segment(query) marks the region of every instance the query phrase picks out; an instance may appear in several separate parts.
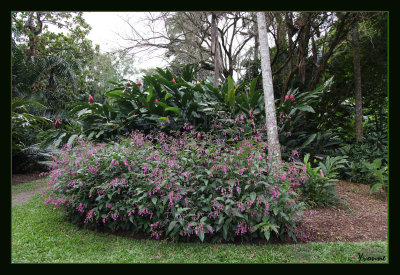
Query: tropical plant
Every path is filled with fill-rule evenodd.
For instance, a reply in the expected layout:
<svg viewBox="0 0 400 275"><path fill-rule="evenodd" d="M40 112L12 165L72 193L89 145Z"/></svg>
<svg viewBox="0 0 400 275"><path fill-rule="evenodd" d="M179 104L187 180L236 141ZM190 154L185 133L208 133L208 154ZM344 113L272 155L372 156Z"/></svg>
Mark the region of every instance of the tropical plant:
<svg viewBox="0 0 400 275"><path fill-rule="evenodd" d="M40 159L46 161L49 156L44 144L48 144L50 138L55 145L62 144L62 138L69 138L67 132L71 132L70 122L66 117L67 113L71 106L71 103L77 100L81 83L81 75L82 69L90 58L92 53L91 42L84 38L90 28L81 17L81 13L76 14L66 13L20 12L12 12L12 97L13 111L12 115L13 137L13 159L14 167L29 167L26 163L35 163L33 156L41 155ZM55 33L48 31L48 24L53 24L69 30L69 34ZM80 133L74 124L72 134ZM40 149L38 142L42 143Z"/></svg>
<svg viewBox="0 0 400 275"><path fill-rule="evenodd" d="M279 134L280 143L282 147L283 155L286 159L288 153L296 149L302 157L308 152L313 156L318 154L325 157L324 152L337 146L340 142L336 137L337 135L333 132L326 132L319 130L319 118L322 114L317 114L314 109L318 104L320 98L323 94L328 92L333 82L333 78L331 78L319 86L311 91L300 92L299 89L289 90L284 98L284 101L276 100L278 118Z"/></svg>
<svg viewBox="0 0 400 275"><path fill-rule="evenodd" d="M45 117L34 115L30 113L29 107L33 105L42 108L46 108L41 104L34 101L16 98L14 98L12 102L11 132L12 136L12 154L13 172L27 171L36 165L38 160L42 160L46 157L48 152L42 151L37 148L36 139L36 135L41 132L41 130L49 125L51 121Z"/></svg>
<svg viewBox="0 0 400 275"><path fill-rule="evenodd" d="M364 169L367 170L367 176L373 179L375 183L371 184L370 191L371 194L376 192L380 189L382 189L387 196L387 173L388 167L387 165L382 167L382 159L378 158L379 159L375 159L372 163L366 162L362 163L364 164Z"/></svg>
<svg viewBox="0 0 400 275"><path fill-rule="evenodd" d="M145 130L149 130L159 126L159 122L164 121L166 126L175 130L180 129L184 123L190 123L197 128L209 129L213 114L216 109L217 102L209 93L210 85L198 82L194 83L193 74L194 67L190 66L185 66L180 77L174 75L168 70L163 70L157 67L155 75L148 75L143 77L143 82L135 83L125 79L118 83L113 81L116 87L104 95L112 99L113 106L117 113L127 121L133 128Z"/></svg>
<svg viewBox="0 0 400 275"><path fill-rule="evenodd" d="M294 229L302 215L302 203L296 199L297 195L294 191L301 183L303 176L303 168L298 168L288 162L288 169L276 174L271 170L271 164L264 151L267 145L262 139L263 133L232 143L213 135L195 131L194 126L184 125L184 132L176 132L173 137L160 132L146 135L138 131L132 132L129 138L124 138L117 142L105 144L94 144L86 140L77 140L71 145L66 145L54 159L50 180L51 187L45 196L45 202L65 209L68 219L92 227L143 233L157 239L162 238L188 240L195 237L203 241L232 241L237 238L270 238L271 233L283 238L287 235L296 240Z"/></svg>
<svg viewBox="0 0 400 275"><path fill-rule="evenodd" d="M325 206L333 206L344 203L343 197L337 194L335 182L337 181L337 169L341 169L347 160L343 157L332 157L334 158L327 157L325 162L319 162L317 167L312 168L310 161L310 154L306 154L303 161L306 167L307 175L305 183L299 187L301 196L303 201L310 205Z"/></svg>
<svg viewBox="0 0 400 275"><path fill-rule="evenodd" d="M340 170L340 178L355 182L367 184L373 184L374 179L369 176L365 167L364 163L371 163L376 159L381 159L382 167L387 166L388 162L388 146L387 133L383 131L382 132L374 130L374 125L368 123L364 128L365 132L363 137L359 142L349 143L343 145L335 150L335 154L348 157L349 162L345 167Z"/></svg>

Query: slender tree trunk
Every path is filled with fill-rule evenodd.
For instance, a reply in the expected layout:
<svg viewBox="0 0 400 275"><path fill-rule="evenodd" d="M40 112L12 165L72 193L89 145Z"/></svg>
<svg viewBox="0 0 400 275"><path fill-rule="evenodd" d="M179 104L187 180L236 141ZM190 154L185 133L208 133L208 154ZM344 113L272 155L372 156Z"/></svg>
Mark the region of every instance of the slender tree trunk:
<svg viewBox="0 0 400 275"><path fill-rule="evenodd" d="M362 114L362 101L361 78L360 58L359 51L359 40L358 21L356 21L353 28L352 38L353 50L354 71L355 91L355 105L356 111L355 120L356 140L359 141L363 137Z"/></svg>
<svg viewBox="0 0 400 275"><path fill-rule="evenodd" d="M42 32L43 28L43 24L41 18L41 13L37 12L36 13L32 12L29 15L27 25L25 26L29 31L29 42L28 40L29 49L27 52L27 56L30 61L34 60L37 54L37 38ZM33 19L34 15L36 18L36 25L34 25Z"/></svg>
<svg viewBox="0 0 400 275"><path fill-rule="evenodd" d="M288 65L287 75L284 74L284 78L281 92L281 96L280 100L281 106L284 102L284 98L287 92L289 83L295 73L293 68L294 66L294 56L288 50L288 57L286 58L290 58ZM286 32L288 43L288 49L292 49L293 45L292 37L293 35L292 31L289 27L294 24L291 22L288 13L285 13L285 21L284 21L286 25Z"/></svg>
<svg viewBox="0 0 400 275"><path fill-rule="evenodd" d="M211 52L214 56L214 81L213 85L214 87L218 87L219 73L220 75L219 66L219 53L220 55L218 38L217 23L216 14L212 12L211 32Z"/></svg>
<svg viewBox="0 0 400 275"><path fill-rule="evenodd" d="M278 167L281 161L281 157L280 146L278 136L277 124L275 106L273 87L271 66L270 62L270 58L268 40L268 33L267 33L265 16L263 12L257 12L257 19L259 39L260 45L261 64L263 85L265 104L266 119L267 129L267 137L269 149L267 154L272 158L274 165L272 166Z"/></svg>
<svg viewBox="0 0 400 275"><path fill-rule="evenodd" d="M259 39L257 23L256 23L254 27L255 27L254 33L255 31L254 39L255 39L254 56L254 61L257 61L258 57L259 47Z"/></svg>

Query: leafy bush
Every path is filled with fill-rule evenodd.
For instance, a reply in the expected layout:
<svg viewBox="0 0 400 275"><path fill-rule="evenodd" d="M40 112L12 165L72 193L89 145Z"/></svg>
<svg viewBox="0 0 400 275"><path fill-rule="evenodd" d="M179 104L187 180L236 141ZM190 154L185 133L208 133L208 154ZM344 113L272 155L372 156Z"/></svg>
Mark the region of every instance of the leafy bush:
<svg viewBox="0 0 400 275"><path fill-rule="evenodd" d="M12 125L12 163L13 173L29 172L36 169L43 169L39 162L45 160L49 153L45 150L40 149L36 141L36 135L41 132L43 128L47 127L51 122L50 120L44 117L32 114L30 108L33 105L42 108L46 107L36 101L14 98L12 102L12 115L11 119Z"/></svg>
<svg viewBox="0 0 400 275"><path fill-rule="evenodd" d="M375 179L369 176L369 170L365 168L366 163L372 163L376 159L381 159L381 168L385 167L388 163L388 153L387 134L385 133L372 131L370 127L366 127L364 135L360 142L351 144L346 144L337 149L337 155L347 156L349 163L344 168L340 169L340 177L343 179L366 184L372 184Z"/></svg>
<svg viewBox="0 0 400 275"><path fill-rule="evenodd" d="M347 162L345 157L334 157L332 158L328 156L325 161L325 163L321 162L313 169L309 160L310 156L308 153L304 158L304 163L306 167L307 175L305 183L300 186L300 191L302 198L302 200L312 205L323 206L330 206L340 204L344 202L343 198L338 195L335 187L335 183L337 175L338 175L337 170L344 167Z"/></svg>
<svg viewBox="0 0 400 275"><path fill-rule="evenodd" d="M181 76L175 76L168 70L163 70L157 67L155 75L143 77L143 83L136 83L126 80L122 82L115 83L115 88L105 94L111 101L118 118L119 117L125 121L125 128L131 129L151 130L157 127L159 121L169 122L166 126L175 130L180 129L184 123L190 123L198 128L209 129L209 121L212 120L212 115L216 110L217 101L214 95L218 93L218 89L212 87L212 85L198 82L193 79L193 68L187 65L183 71Z"/></svg>
<svg viewBox="0 0 400 275"><path fill-rule="evenodd" d="M330 78L324 83L311 91L300 91L296 89L288 91L284 101L276 100L277 111L278 117L277 117L279 129L279 140L283 150L282 157L287 158L288 156L286 152L291 152L296 149L303 158L308 152L312 156L318 155L321 156L326 156L328 151L333 148L336 148L340 141L337 137L337 134L331 131L324 132L319 129L319 121L322 115L316 113L314 109L317 107L323 94L328 92L333 82L333 78ZM289 97L293 94L293 100Z"/></svg>
<svg viewBox="0 0 400 275"><path fill-rule="evenodd" d="M289 162L278 172L272 172L269 158L265 154L268 145L263 141L262 133L257 128L258 134L235 142L214 138L216 136L195 131L193 127L184 124L185 131L169 136L163 133L157 133L146 135L138 131L132 132L129 138L122 139L118 142L107 144L95 144L78 138L73 145L67 145L54 157L52 170L50 174L50 188L45 194L45 202L63 208L72 221L85 224L92 227L107 227L113 230L129 231L134 233L141 232L156 238L189 239L196 236L202 241L231 241L240 236L249 239L260 237L269 239L271 231L283 238L287 235L296 240L294 230L302 215L302 204L299 200L295 191L305 178L304 167L299 167Z"/></svg>
<svg viewBox="0 0 400 275"><path fill-rule="evenodd" d="M193 68L186 66L180 77L174 75L168 70L156 69L155 75L143 77L143 82L135 83L125 78L119 82L109 82L114 85L113 89L105 93L106 101L102 102L93 102L81 101L74 104L59 129L50 129L40 134L41 144L43 148L50 146L58 148L65 144L71 144L75 138L79 137L94 141L107 142L134 130L141 130L147 133L152 130L162 128L165 132L181 129L185 123L190 123L199 128L209 130L216 111L217 104L213 95L218 94L218 90L209 84L201 83L193 80Z"/></svg>
<svg viewBox="0 0 400 275"><path fill-rule="evenodd" d="M381 188L387 195L387 171L388 167L386 166L385 166L381 168L382 159L376 159L371 163L364 162L365 170L367 170L368 176L374 180L374 182L371 186L370 192L371 194L376 192Z"/></svg>

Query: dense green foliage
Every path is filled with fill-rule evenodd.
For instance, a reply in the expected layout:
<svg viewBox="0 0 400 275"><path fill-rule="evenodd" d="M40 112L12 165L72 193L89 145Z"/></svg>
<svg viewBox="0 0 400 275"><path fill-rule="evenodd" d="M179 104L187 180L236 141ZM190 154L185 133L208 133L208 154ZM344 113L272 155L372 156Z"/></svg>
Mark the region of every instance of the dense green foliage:
<svg viewBox="0 0 400 275"><path fill-rule="evenodd" d="M80 101L87 97L90 93L99 99L104 100L104 93L113 86L106 81L115 80L131 69L126 70L127 59L121 58L116 62L114 57L108 54L100 53L98 46L93 47L92 42L87 36L91 28L82 17L82 13L58 12L12 12L12 39L11 44L12 72L12 143L13 169L14 173L45 169L38 163L49 159L49 151L48 144L43 143L43 136L50 135L54 138L55 145L62 145L62 140L58 140L60 136L68 136L81 132L80 126L68 118L68 113L75 102ZM54 127L57 120L61 123L60 127ZM22 109L19 102L25 102ZM54 26L63 31L55 31Z"/></svg>
<svg viewBox="0 0 400 275"><path fill-rule="evenodd" d="M335 186L334 182L337 181L337 170L344 167L347 162L345 158L341 157L336 157L330 158L329 155L324 163L320 161L316 167L312 169L309 159L310 155L308 153L304 158L304 164L305 164L307 173L306 182L299 187L302 198L306 203L310 205L325 206L333 206L344 203L344 198L338 195Z"/></svg>
<svg viewBox="0 0 400 275"><path fill-rule="evenodd" d="M218 86L208 77L213 69L210 49L201 44L207 36L207 15L163 14L171 24L168 28L168 37L173 39L166 54L173 59L167 68L152 68L134 81L130 77L136 70L131 63L133 57L100 52L87 37L91 27L83 20L82 13L36 12L12 12L12 118L12 161L13 173L44 169L50 162L52 149L54 157L50 170L52 181L46 202L64 207L69 219L88 226L138 232L157 238L185 239L198 238L202 241L231 241L237 239L270 238L270 233L295 239L296 225L300 221L303 205L332 206L345 202L336 192L335 181L342 179L371 185L371 194L381 189L388 193L388 150L387 121L388 117L387 74L387 13L336 13L331 12L299 13L272 13L268 15L275 44L270 50L277 121L282 157L282 171L271 170L265 133L265 110L257 45L251 46L244 55L232 50L229 44L221 45L224 58ZM362 83L363 138L355 141L354 57L351 31L357 22L359 28ZM245 44L255 37L251 13L220 13L219 18L232 23L238 36L246 36ZM195 52L201 60L194 62L184 51ZM65 32L50 32L48 25L64 28ZM221 41L228 42L223 31L219 29ZM190 25L191 33L186 33L186 24Z"/></svg>
<svg viewBox="0 0 400 275"><path fill-rule="evenodd" d="M268 263L298 263L302 262L315 263L360 263L358 253L363 253L370 256L381 257L385 256L384 262L388 262L388 242L384 241L364 242L343 242L294 244L244 244L176 243L157 240L138 239L110 234L106 234L78 227L65 221L65 214L54 211L52 205L44 205L39 193L26 204L12 207L11 228L11 263L130 263ZM13 193L19 191L24 185L13 186Z"/></svg>
<svg viewBox="0 0 400 275"><path fill-rule="evenodd" d="M295 229L302 216L302 204L298 199L295 191L305 179L304 169L288 162L281 171L274 171L265 151L267 145L263 140L263 129L253 129L256 135L234 143L195 131L192 126L187 126L185 132L170 136L160 133L146 136L139 132L133 132L128 139L124 139L117 143L95 145L86 141L81 141L73 147L69 146L62 149L59 156L54 158L50 184L53 187L46 196L46 202L64 208L71 220L97 227L106 226L113 230L118 230L144 233L156 238L186 239L195 234L200 240L231 241L240 236L250 239L260 237L269 239L272 231L283 239L286 234L296 240ZM244 123L245 117L238 120L239 125Z"/></svg>

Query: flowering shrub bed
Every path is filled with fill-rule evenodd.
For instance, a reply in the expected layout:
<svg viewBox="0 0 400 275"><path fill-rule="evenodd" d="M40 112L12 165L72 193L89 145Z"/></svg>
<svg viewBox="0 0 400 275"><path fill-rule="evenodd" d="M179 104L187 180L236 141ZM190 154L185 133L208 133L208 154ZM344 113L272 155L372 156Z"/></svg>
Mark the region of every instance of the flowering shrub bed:
<svg viewBox="0 0 400 275"><path fill-rule="evenodd" d="M82 140L76 140L75 146L67 145L62 149L59 155L53 157L52 171L50 173L50 187L44 194L46 204L52 204L65 210L69 219L94 227L108 227L113 230L140 232L155 238L188 239L196 236L202 241L231 241L240 236L249 239L261 237L269 240L272 231L282 238L287 234L295 240L296 223L302 218L302 203L297 200L296 188L305 180L305 169L287 162L279 172L273 172L269 158L265 154L267 147L259 130L249 138L241 137L240 141L234 142L197 132L186 124L185 131L168 136L161 132L146 136L138 131L116 143L110 144L95 144Z"/></svg>

